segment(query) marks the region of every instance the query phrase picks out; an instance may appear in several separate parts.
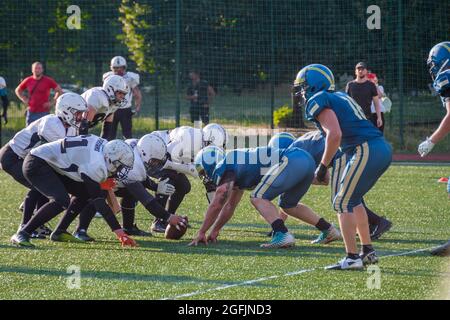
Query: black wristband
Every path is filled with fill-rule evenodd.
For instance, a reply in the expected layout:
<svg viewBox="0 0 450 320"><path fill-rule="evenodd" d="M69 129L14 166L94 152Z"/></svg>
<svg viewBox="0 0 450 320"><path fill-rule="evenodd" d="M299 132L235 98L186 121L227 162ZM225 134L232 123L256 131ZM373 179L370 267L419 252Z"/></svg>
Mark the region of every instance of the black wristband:
<svg viewBox="0 0 450 320"><path fill-rule="evenodd" d="M328 169L326 168L328 167L323 164L321 162L316 170L316 175L317 179L319 182L323 182L325 181L325 177Z"/></svg>

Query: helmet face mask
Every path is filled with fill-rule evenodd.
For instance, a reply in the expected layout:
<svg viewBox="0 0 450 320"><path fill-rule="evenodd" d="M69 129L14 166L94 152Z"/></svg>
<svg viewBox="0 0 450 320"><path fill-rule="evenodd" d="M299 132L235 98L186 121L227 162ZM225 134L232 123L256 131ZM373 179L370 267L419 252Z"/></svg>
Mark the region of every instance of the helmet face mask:
<svg viewBox="0 0 450 320"><path fill-rule="evenodd" d="M294 85L292 88L292 92L293 106L296 107L301 107L305 106L307 101L306 94L308 86L305 82L303 83L298 85Z"/></svg>
<svg viewBox="0 0 450 320"><path fill-rule="evenodd" d="M141 159L144 164L147 174L151 176L158 172L163 168L166 163L168 158L167 151L167 147L164 141L160 137L155 134L146 134L138 141L137 145L137 149L140 155Z"/></svg>
<svg viewBox="0 0 450 320"><path fill-rule="evenodd" d="M134 163L134 154L132 148L127 144L123 141L119 140L113 140L106 143L103 147L103 152L108 172L110 176L124 178L133 167Z"/></svg>

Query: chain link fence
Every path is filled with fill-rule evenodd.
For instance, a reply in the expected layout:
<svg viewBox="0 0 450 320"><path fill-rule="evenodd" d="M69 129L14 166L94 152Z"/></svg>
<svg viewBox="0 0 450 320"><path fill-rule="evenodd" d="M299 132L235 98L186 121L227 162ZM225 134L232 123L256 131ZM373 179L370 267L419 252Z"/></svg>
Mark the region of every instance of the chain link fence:
<svg viewBox="0 0 450 320"><path fill-rule="evenodd" d="M210 120L233 127L275 128L273 112L284 105L290 105L290 85L301 66L313 63L321 63L330 67L335 75L338 90L343 90L346 83L353 78L355 63L365 61L371 71L376 73L387 94L393 102L392 111L386 115L386 134L397 152L414 153L419 141L431 133L445 114L439 99L430 89L431 80L426 67L427 52L434 44L448 39L450 28L448 1L433 2L422 0L339 1L311 0L214 0L103 1L29 0L17 1L3 0L0 15L2 30L0 34L0 75L6 79L10 103L8 124L2 126L3 143L24 126L25 107L16 98L14 90L21 80L30 74L31 63L38 60L44 63L47 75L53 77L64 89L79 92L93 86L101 85L102 74L109 70L109 61L113 56L122 55L128 60L128 70L140 73L143 98L142 112L134 120L136 136L157 129L168 128L190 123L190 105L185 96L190 81L188 75L190 70L198 70L203 78L214 88L216 94L210 106ZM450 138L436 146L436 152L450 153Z"/></svg>

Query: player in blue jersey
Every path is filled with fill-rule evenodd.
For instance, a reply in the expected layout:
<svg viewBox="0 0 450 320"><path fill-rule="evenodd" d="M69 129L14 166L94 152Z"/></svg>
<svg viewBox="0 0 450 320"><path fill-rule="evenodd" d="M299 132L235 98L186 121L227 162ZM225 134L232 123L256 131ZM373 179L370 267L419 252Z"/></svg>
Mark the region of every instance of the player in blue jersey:
<svg viewBox="0 0 450 320"><path fill-rule="evenodd" d="M430 137L429 137L419 145L418 150L419 154L424 158L433 149L434 145L444 139L450 131L450 40L436 45L431 49L427 63L430 74L433 80L433 89L440 95L443 105L446 110L446 114L439 126ZM450 255L450 239L447 243L432 251L432 254L437 255L446 256ZM447 190L450 198L450 181L449 179Z"/></svg>
<svg viewBox="0 0 450 320"><path fill-rule="evenodd" d="M315 123L319 129L326 134L325 149L320 163L315 172L315 178L320 183L329 183L329 174L328 170L339 148L346 155L344 164L345 168L336 187L336 194L333 199L333 207L339 214L339 221L347 255L335 265L326 268L335 270L362 269L367 264L376 263L378 259L371 243L367 214L362 202L362 198L374 185L380 177L388 168L392 160L392 148L385 140L380 132L365 116L361 108L350 96L342 92L334 92L335 83L333 73L325 65L313 64L305 67L299 71L294 83L294 103L301 105L306 105L306 117ZM361 252L359 255L356 239L356 233L358 233L362 246Z"/></svg>
<svg viewBox="0 0 450 320"><path fill-rule="evenodd" d="M319 166L321 160L325 149L325 136L320 130L316 130L307 133L296 139L292 134L283 132L273 135L268 144L268 146L284 149L290 147L296 147L304 150L311 154L317 166ZM368 219L371 239L374 240L378 239L393 226L389 220L379 216L367 207L364 201L362 201L368 215ZM332 181L339 181L339 177L342 175L345 166L339 165L346 162L341 157L344 155L339 150L332 162L333 168L331 178ZM328 243L330 238L329 232L324 231L311 243ZM333 200L336 193L337 184L335 183L331 185L331 195ZM286 222L287 216L286 215L281 214L281 218ZM335 167L335 163L334 159L338 159Z"/></svg>
<svg viewBox="0 0 450 320"><path fill-rule="evenodd" d="M297 218L322 230L333 229L333 233L336 239L340 238L339 231L322 218L318 216L309 208L298 202L308 190L314 177L315 164L311 156L306 152L297 148L283 150L266 147L250 149L239 149L230 151L225 155L218 147L208 147L200 151L195 160L195 164L201 178L206 182L212 181L216 186L216 192L213 199L208 208L202 225L191 245L196 245L200 243L216 242L220 231L233 215L236 207L240 201L245 190L253 190L251 197L251 202L267 222L272 226L274 233L271 241L261 247L270 248L283 248L293 246L295 242L294 238L288 231L276 207L270 202L279 196L280 211ZM208 236L205 234L213 227Z"/></svg>

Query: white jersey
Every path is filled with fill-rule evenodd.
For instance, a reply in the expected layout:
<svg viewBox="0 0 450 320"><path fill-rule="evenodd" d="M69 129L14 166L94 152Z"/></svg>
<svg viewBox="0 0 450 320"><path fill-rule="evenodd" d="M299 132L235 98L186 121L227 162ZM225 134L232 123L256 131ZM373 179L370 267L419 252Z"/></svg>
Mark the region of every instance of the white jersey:
<svg viewBox="0 0 450 320"><path fill-rule="evenodd" d="M52 142L63 138L70 134L74 134L76 130L67 130L58 116L51 114L52 115L47 115L33 122L25 128L20 131L13 137L9 143L9 145L14 152L21 158L25 158L32 148L38 146L43 139L48 142Z"/></svg>
<svg viewBox="0 0 450 320"><path fill-rule="evenodd" d="M44 160L59 173L66 176L75 181L82 182L81 174L84 174L93 180L99 183L104 182L108 177L108 173L105 160L103 154L103 148L107 141L95 135L86 135L75 137L69 137L39 146L31 151L31 154Z"/></svg>
<svg viewBox="0 0 450 320"><path fill-rule="evenodd" d="M187 126L184 126L173 129L169 134L169 139L170 141L167 145L167 149L172 161L180 163L192 163L194 159L197 154L203 147L203 134L201 129L199 129Z"/></svg>
<svg viewBox="0 0 450 320"><path fill-rule="evenodd" d="M138 86L140 82L140 78L138 74L133 72L127 72L121 77L123 77L130 90L129 91L125 97L125 102L121 104L120 108L122 109L126 108L130 108L132 104L132 96L133 98L132 92L134 88ZM103 81L110 76L115 74L111 71L106 73L103 76Z"/></svg>
<svg viewBox="0 0 450 320"><path fill-rule="evenodd" d="M121 188L125 187L124 183L137 182L145 182L147 178L145 167L137 148L137 144L138 140L136 139L128 139L124 142L130 145L133 150L134 154L134 160L133 167L127 174L126 178L122 179L116 179L117 187Z"/></svg>
<svg viewBox="0 0 450 320"><path fill-rule="evenodd" d="M91 122L91 127L95 126L97 123L101 122L108 116L114 113L119 108L120 104L114 104L110 103L109 99L106 93L102 87L96 87L89 89L80 95L86 100L87 105L95 109L96 113L95 117Z"/></svg>

